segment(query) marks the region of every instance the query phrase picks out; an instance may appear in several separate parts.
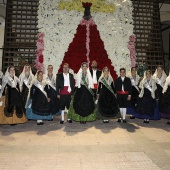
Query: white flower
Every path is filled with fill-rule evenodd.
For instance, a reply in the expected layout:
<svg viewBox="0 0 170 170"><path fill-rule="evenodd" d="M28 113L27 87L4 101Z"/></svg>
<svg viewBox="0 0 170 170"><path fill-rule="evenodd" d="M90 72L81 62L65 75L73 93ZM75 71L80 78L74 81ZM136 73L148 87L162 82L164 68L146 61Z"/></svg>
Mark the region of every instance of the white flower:
<svg viewBox="0 0 170 170"><path fill-rule="evenodd" d="M64 56L68 49L69 45L72 41L76 32L77 27L79 23L82 18L83 14L84 13L76 11L58 10L58 3L62 0L49 0L51 1L43 0L39 0L40 3L38 13L38 27L40 32L44 32L45 35L44 40L44 52L43 50L44 58L44 63L45 69L50 64L54 65L54 73L57 73ZM102 13L100 12L96 13L92 12L93 19L97 26L98 31L99 29L100 36L104 44L105 49L114 67L118 74L120 67L124 67L128 70L130 70L131 60L130 62L129 51L127 47L127 44L129 40L129 36L133 34L132 2L129 0L124 1L122 0L106 0L107 3L115 3L115 13Z"/></svg>

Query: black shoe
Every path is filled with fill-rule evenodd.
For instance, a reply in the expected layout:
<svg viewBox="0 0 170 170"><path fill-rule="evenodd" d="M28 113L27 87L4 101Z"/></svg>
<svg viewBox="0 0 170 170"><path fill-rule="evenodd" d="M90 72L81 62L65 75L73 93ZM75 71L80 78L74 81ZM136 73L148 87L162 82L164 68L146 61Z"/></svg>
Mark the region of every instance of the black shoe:
<svg viewBox="0 0 170 170"><path fill-rule="evenodd" d="M120 117L117 121L117 122L121 122L121 118Z"/></svg>
<svg viewBox="0 0 170 170"><path fill-rule="evenodd" d="M70 119L68 120L67 121L67 122L72 123L72 120Z"/></svg>
<svg viewBox="0 0 170 170"><path fill-rule="evenodd" d="M28 121L31 121L31 119L28 119Z"/></svg>
<svg viewBox="0 0 170 170"><path fill-rule="evenodd" d="M168 121L167 124L170 124L170 121Z"/></svg>
<svg viewBox="0 0 170 170"><path fill-rule="evenodd" d="M64 124L64 121L60 121L60 124Z"/></svg>
<svg viewBox="0 0 170 170"><path fill-rule="evenodd" d="M37 122L37 125L44 125L44 122Z"/></svg>
<svg viewBox="0 0 170 170"><path fill-rule="evenodd" d="M147 120L146 123L149 123L149 120Z"/></svg>
<svg viewBox="0 0 170 170"><path fill-rule="evenodd" d="M146 119L145 121L144 119L143 123L147 123Z"/></svg>
<svg viewBox="0 0 170 170"><path fill-rule="evenodd" d="M53 119L49 119L51 120L47 120L49 121L53 121Z"/></svg>
<svg viewBox="0 0 170 170"><path fill-rule="evenodd" d="M18 124L10 124L10 126L14 126Z"/></svg>
<svg viewBox="0 0 170 170"><path fill-rule="evenodd" d="M86 124L86 122L82 121L80 121L80 124Z"/></svg>
<svg viewBox="0 0 170 170"><path fill-rule="evenodd" d="M135 119L135 116L131 115L130 118L131 119Z"/></svg>
<svg viewBox="0 0 170 170"><path fill-rule="evenodd" d="M126 123L126 119L123 119L123 123Z"/></svg>

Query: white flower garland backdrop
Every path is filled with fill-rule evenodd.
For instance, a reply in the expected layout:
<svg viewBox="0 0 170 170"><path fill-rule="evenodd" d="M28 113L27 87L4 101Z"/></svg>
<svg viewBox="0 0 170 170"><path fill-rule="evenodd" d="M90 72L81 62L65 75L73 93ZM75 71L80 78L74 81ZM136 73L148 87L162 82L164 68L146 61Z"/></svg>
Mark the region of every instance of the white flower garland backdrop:
<svg viewBox="0 0 170 170"><path fill-rule="evenodd" d="M51 1L44 0L40 0L40 3L38 13L38 24L39 32L43 32L45 34L44 41L44 49L43 53L44 57L44 66L46 71L48 65L51 64L54 66L54 73L57 73L61 63L64 57L65 52L68 50L69 45L72 41L78 25L82 18L84 12L62 10L58 10L58 4L61 0L49 0ZM105 48L108 54L108 56L111 60L117 74L119 74L120 67L124 67L128 70L130 70L131 62L129 54L129 50L127 47L129 40L129 38L133 33L132 4L131 0L106 0L106 3L114 3L115 7L115 13L107 13L97 12L95 13L91 11L91 13L99 31L101 37L104 42Z"/></svg>

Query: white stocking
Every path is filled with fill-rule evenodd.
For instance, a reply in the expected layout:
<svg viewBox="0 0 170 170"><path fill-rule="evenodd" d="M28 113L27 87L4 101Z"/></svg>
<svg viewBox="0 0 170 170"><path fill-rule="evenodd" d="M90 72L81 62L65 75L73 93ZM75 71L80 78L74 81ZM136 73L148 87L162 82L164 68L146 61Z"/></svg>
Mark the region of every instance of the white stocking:
<svg viewBox="0 0 170 170"><path fill-rule="evenodd" d="M123 108L120 108L120 112L122 118L123 116Z"/></svg>
<svg viewBox="0 0 170 170"><path fill-rule="evenodd" d="M64 110L62 110L61 113L61 118L63 122L64 120Z"/></svg>
<svg viewBox="0 0 170 170"><path fill-rule="evenodd" d="M127 119L126 118L126 108L123 108L123 120Z"/></svg>

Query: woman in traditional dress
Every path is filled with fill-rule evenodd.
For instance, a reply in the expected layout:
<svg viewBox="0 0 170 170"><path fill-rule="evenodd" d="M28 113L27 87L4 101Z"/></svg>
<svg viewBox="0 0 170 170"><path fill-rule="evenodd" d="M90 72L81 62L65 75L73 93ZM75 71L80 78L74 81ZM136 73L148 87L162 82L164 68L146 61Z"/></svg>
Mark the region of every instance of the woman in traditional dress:
<svg viewBox="0 0 170 170"><path fill-rule="evenodd" d="M50 103L50 113L53 115L51 116L58 115L60 114L59 107L59 99L57 98L56 85L56 75L53 74L53 67L52 65L48 65L47 72L48 72L46 76L45 75L45 79L48 85L48 92L50 100L49 105Z"/></svg>
<svg viewBox="0 0 170 170"><path fill-rule="evenodd" d="M130 119L135 119L135 107L137 103L137 101L140 91L139 87L140 77L138 76L136 67L132 67L131 70L131 75L130 73L129 77L131 81L132 87L132 92L131 96L130 107L127 108L127 113L130 114L131 114L130 117Z"/></svg>
<svg viewBox="0 0 170 170"><path fill-rule="evenodd" d="M164 84L163 91L162 104L161 117L168 119L170 119L170 73L169 71L169 75L166 79L165 86ZM169 124L170 124L170 120L166 123Z"/></svg>
<svg viewBox="0 0 170 170"><path fill-rule="evenodd" d="M156 99L158 99L159 109L160 113L161 112L163 108L162 107L162 101L163 93L162 93L164 85L165 85L165 82L167 77L162 67L163 66L158 66L153 76L154 80L155 79L157 87L157 90L155 91Z"/></svg>
<svg viewBox="0 0 170 170"><path fill-rule="evenodd" d="M92 78L89 70L88 65L85 61L84 63L82 63L81 67L78 73L77 72L76 85L74 85L78 88L76 89L74 97L71 102L71 103L68 114L68 118L72 120L77 121L81 123L85 123L89 121L93 121L96 120L95 106L94 99L94 94L92 90L93 86Z"/></svg>
<svg viewBox="0 0 170 170"><path fill-rule="evenodd" d="M14 66L10 66L7 70L3 79L2 86L0 94L1 101L2 105L0 108L0 124L8 124L13 125L27 122L27 119L24 113L24 105L22 101L20 90L19 85L20 87L20 83L19 80L15 75L15 70ZM2 95L4 91L5 96L2 96Z"/></svg>
<svg viewBox="0 0 170 170"><path fill-rule="evenodd" d="M140 118L144 119L144 123L149 123L150 118L151 119L156 120L160 119L159 111L157 101L156 103L155 96L155 92L157 88L156 85L156 83L151 74L151 71L149 70L147 70L143 79L140 83L139 87L141 88L141 93L140 91L139 97L136 108L136 115L134 115L138 118Z"/></svg>
<svg viewBox="0 0 170 170"><path fill-rule="evenodd" d="M48 90L48 86L46 82L46 81L43 80L43 73L42 71L38 71L36 77L35 75L35 80L33 80L30 91L29 99L27 104L26 115L28 119L33 120L37 120L37 125L42 125L44 124L43 120L50 120L52 119L52 115L50 113L50 103L49 105L50 100Z"/></svg>
<svg viewBox="0 0 170 170"><path fill-rule="evenodd" d="M24 106L26 106L27 98L29 93L30 85L33 79L34 79L34 74L33 76L32 71L30 65L25 65L22 72L19 77L20 83L20 87L21 95L23 102Z"/></svg>
<svg viewBox="0 0 170 170"><path fill-rule="evenodd" d="M109 122L108 118L112 118L116 117L119 112L120 112L117 101L115 95L116 92L114 87L113 80L112 76L110 75L110 71L108 67L104 67L103 70L101 77L99 79L99 83L97 91L98 104L98 108L99 118L103 119L103 123L109 123Z"/></svg>

